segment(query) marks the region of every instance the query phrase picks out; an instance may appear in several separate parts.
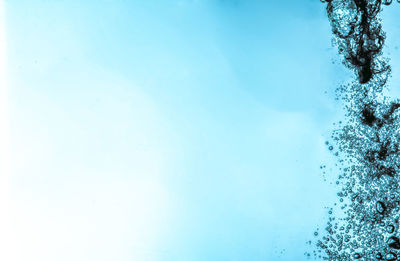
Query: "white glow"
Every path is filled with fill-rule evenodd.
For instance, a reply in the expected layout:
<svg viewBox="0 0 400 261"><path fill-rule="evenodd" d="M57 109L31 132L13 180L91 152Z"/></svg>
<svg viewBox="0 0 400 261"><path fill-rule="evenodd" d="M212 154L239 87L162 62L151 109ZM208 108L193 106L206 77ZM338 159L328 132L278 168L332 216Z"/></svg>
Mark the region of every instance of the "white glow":
<svg viewBox="0 0 400 261"><path fill-rule="evenodd" d="M80 91L71 102L76 102L75 106L61 105L50 99L35 103L35 99L29 99L32 114L23 114L25 102L17 103L30 93L26 91L16 101L11 91L9 102L11 110L7 112L6 55L4 1L0 0L0 260L14 261L87 260L129 260L144 261L161 260L165 254L158 246L158 241L167 226L170 209L170 191L161 179L164 163L158 145L165 139L158 138L162 123L158 123L154 105L143 95L133 93L126 104L120 101L132 87L121 88L114 78L106 84L104 79L96 83L99 74L96 70L90 78L87 69L81 78L75 74L76 85L85 87L96 86L96 89L86 89L88 94ZM85 111L86 101L95 95L99 101L95 108ZM9 81L15 90L24 86L23 80L15 84L15 78L10 76ZM51 109L47 118L42 116L41 105ZM11 137L9 137L8 117L13 118ZM43 60L57 59L45 52ZM41 84L31 81L29 86L35 88ZM46 135L41 135L41 126L46 126ZM105 93L113 85L113 95ZM60 88L61 83L57 81L53 84ZM38 88L33 93L37 94L42 89ZM64 136L70 138L69 142L65 142ZM24 78L22 72L18 78ZM77 94L75 89L71 93ZM64 127L57 128L58 124Z"/></svg>
<svg viewBox="0 0 400 261"><path fill-rule="evenodd" d="M7 152L8 130L7 132L8 126L7 121L8 123L7 114L8 116L7 107L7 99L6 76L6 49L5 32L4 19L5 21L4 12L4 7L3 2L4 1L0 0L0 163L1 173L2 179L6 177L7 169L8 171L7 164Z"/></svg>
<svg viewBox="0 0 400 261"><path fill-rule="evenodd" d="M0 214L0 259L4 260L8 260L9 254L12 250L10 248L10 236L11 234L9 214L8 187L9 164L8 151L8 117L7 94L6 67L6 48L5 25L4 1L0 0Z"/></svg>

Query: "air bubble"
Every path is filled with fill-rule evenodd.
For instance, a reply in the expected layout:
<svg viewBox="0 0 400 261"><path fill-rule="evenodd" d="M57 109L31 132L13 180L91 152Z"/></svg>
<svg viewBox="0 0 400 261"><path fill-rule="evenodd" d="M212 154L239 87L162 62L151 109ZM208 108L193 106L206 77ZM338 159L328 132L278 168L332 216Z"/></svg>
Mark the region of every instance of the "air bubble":
<svg viewBox="0 0 400 261"><path fill-rule="evenodd" d="M400 241L398 237L393 236L389 238L387 242L388 246L391 248L398 250L400 250Z"/></svg>
<svg viewBox="0 0 400 261"><path fill-rule="evenodd" d="M369 0L335 0L329 2L326 9L334 37L334 42L343 58L344 65L353 71L356 77L353 82L339 86L337 90L337 100L342 99L346 117L341 124L333 124L335 129L329 142L325 142L326 147L337 156L337 179L332 184L336 181L338 192L339 202L333 204L340 207L335 213L342 211L336 216L329 212L329 219L325 230L317 232L318 240L315 257L324 260L333 261L359 259L364 260L397 260L397 253L400 249L400 239L397 233L400 217L399 201L400 194L400 101L385 96L385 90L391 71L387 58L382 55L386 36L382 29L380 14L382 6L392 4L390 0L375 1Z"/></svg>
<svg viewBox="0 0 400 261"><path fill-rule="evenodd" d="M393 261L397 260L397 255L393 252L389 252L385 257L386 260L389 261Z"/></svg>
<svg viewBox="0 0 400 261"><path fill-rule="evenodd" d="M383 214L386 208L384 203L380 201L379 200L376 204L376 209L379 214Z"/></svg>
<svg viewBox="0 0 400 261"><path fill-rule="evenodd" d="M395 228L393 225L388 225L386 229L387 232L391 234L392 233L394 232Z"/></svg>
<svg viewBox="0 0 400 261"><path fill-rule="evenodd" d="M392 2L392 0L384 0L381 2L385 5L390 5Z"/></svg>

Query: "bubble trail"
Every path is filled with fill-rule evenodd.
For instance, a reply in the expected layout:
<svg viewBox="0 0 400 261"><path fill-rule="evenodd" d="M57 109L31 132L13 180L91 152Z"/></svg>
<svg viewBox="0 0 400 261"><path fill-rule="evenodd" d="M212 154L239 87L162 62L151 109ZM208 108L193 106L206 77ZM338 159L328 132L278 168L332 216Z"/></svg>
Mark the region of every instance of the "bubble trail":
<svg viewBox="0 0 400 261"><path fill-rule="evenodd" d="M336 150L341 172L336 183L339 187L339 205L342 215L335 215L330 211L325 230L316 235L317 241L314 256L317 259L337 261L350 260L400 260L400 101L391 99L384 94L391 71L388 61L382 54L385 38L379 15L383 7L391 4L392 0L321 0L325 4L333 35L334 43L343 59L343 64L355 73L355 78L351 83L340 86L337 90L338 96L342 99L345 111L345 118L332 133L333 146Z"/></svg>

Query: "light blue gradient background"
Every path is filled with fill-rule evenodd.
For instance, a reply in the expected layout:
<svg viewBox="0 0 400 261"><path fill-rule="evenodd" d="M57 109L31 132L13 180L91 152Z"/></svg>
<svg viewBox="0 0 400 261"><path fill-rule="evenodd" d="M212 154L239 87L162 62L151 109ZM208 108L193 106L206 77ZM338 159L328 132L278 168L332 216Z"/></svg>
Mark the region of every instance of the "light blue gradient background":
<svg viewBox="0 0 400 261"><path fill-rule="evenodd" d="M332 123L340 119L340 104L334 100L334 88L351 75L337 60L336 51L331 45L330 29L323 5L318 1L165 0L131 1L116 0L76 1L19 0L6 2L6 16L11 146L11 194L16 252L13 260L95 260L146 261L305 260L304 252L309 250L305 242L313 238L314 229L324 225L327 207L335 202L335 187L329 184L329 174L326 183L318 167L322 164L332 165L332 159L323 142L331 135ZM400 30L395 18L400 8L393 5L385 15L389 46L395 47L394 34L399 40ZM394 50L392 55L394 66L399 62ZM395 75L392 82L399 82Z"/></svg>

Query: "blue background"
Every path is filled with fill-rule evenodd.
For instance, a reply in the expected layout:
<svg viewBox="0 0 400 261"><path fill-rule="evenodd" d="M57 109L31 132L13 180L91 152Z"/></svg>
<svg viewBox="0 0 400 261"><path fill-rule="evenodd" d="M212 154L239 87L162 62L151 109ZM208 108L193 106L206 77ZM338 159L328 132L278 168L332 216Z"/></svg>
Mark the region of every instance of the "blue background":
<svg viewBox="0 0 400 261"><path fill-rule="evenodd" d="M331 41L331 32L324 5L317 1L165 0L131 1L117 0L75 1L20 0L5 1L7 42L11 164L10 193L14 251L11 260L97 260L146 261L305 260L304 252L311 250L306 244L317 227L324 227L327 215L326 206L333 205L337 188L330 184L337 174L332 157L324 144L333 129L332 123L341 119L341 104L334 99L334 89L353 75L342 66ZM392 89L396 95L399 29L396 19L400 6L395 3L384 11L384 27L388 36L386 53L392 57L393 70ZM322 163L327 165L326 182L319 167Z"/></svg>

